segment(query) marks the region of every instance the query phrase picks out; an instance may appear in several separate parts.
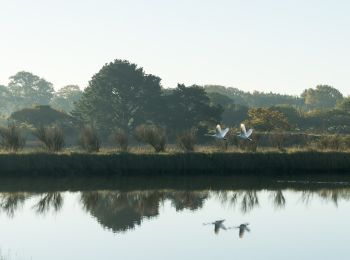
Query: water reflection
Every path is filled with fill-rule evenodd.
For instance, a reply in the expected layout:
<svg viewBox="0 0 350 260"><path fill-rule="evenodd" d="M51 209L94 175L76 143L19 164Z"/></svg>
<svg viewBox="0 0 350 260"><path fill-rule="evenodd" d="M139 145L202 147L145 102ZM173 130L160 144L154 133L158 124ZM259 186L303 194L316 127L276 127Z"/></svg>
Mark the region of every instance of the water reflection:
<svg viewBox="0 0 350 260"><path fill-rule="evenodd" d="M314 199L323 200L331 203L337 206L341 200L350 201L350 188L332 188L328 189L322 188L323 189L305 190L280 189L272 190L226 190L220 191L202 190L184 191L163 189L126 191L118 190L87 191L77 193L79 198L79 202L84 210L98 221L104 228L112 230L114 232L125 232L141 224L144 219L151 219L157 217L164 202L169 202L176 211L189 210L195 211L202 208L208 199L215 199L220 202L224 206L229 206L244 213L248 212L259 206L259 195L267 193L269 201L273 204L275 208L281 210L285 208L288 203L284 194L285 191L294 191L299 198L299 203L309 204ZM58 212L61 210L64 202L64 197L62 192L46 192L42 193L30 192L4 192L0 194L0 211L5 213L9 217L14 217L16 212L22 208L27 202L31 204L32 210L38 214L44 214L49 211ZM217 235L221 230L227 230L223 219L206 224L214 225L214 231ZM243 238L245 233L250 231L247 223L234 228L239 228L239 237Z"/></svg>
<svg viewBox="0 0 350 260"><path fill-rule="evenodd" d="M222 219L224 220L219 220L212 222L208 223L204 223L204 225L214 225L214 233L217 234L218 234L221 229L226 231L227 229L225 225L222 223L226 220Z"/></svg>
<svg viewBox="0 0 350 260"><path fill-rule="evenodd" d="M244 236L245 232L250 232L250 228L248 227L249 223L244 223L246 224L242 224L234 228L240 229L239 230L239 238L241 238L241 240Z"/></svg>

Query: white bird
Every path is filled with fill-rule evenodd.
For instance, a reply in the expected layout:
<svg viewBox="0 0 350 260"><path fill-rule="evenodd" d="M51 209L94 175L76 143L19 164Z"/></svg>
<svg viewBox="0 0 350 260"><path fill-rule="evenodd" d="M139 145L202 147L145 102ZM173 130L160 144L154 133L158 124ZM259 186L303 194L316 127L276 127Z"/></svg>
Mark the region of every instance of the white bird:
<svg viewBox="0 0 350 260"><path fill-rule="evenodd" d="M222 219L224 220L218 220L213 222L207 223L202 224L205 225L214 225L214 230L215 234L218 234L220 230L221 229L226 230L228 229L224 226L223 222L226 220Z"/></svg>
<svg viewBox="0 0 350 260"><path fill-rule="evenodd" d="M226 140L225 135L228 133L229 129L230 128L224 128L226 129L222 130L220 125L217 125L216 128L216 133L214 134L206 134L206 136L210 136L215 138L217 139L221 139Z"/></svg>
<svg viewBox="0 0 350 260"><path fill-rule="evenodd" d="M253 131L253 129L248 129L250 130L246 131L246 128L244 124L241 124L241 133L237 136L245 140L253 141L252 140L250 137Z"/></svg>

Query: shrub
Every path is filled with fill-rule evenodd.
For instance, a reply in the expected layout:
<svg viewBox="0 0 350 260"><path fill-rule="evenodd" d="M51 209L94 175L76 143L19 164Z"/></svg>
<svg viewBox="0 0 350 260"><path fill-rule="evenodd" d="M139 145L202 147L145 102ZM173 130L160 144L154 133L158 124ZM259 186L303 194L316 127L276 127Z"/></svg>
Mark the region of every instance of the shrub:
<svg viewBox="0 0 350 260"><path fill-rule="evenodd" d="M33 134L43 143L48 151L53 152L57 152L62 150L64 146L64 137L63 130L58 126L54 126L44 127L42 126L34 130Z"/></svg>
<svg viewBox="0 0 350 260"><path fill-rule="evenodd" d="M196 142L196 138L197 130L198 129L192 128L191 129L184 131L177 136L177 145L183 150L187 152L189 152L194 151Z"/></svg>
<svg viewBox="0 0 350 260"><path fill-rule="evenodd" d="M138 142L145 143L149 144L150 145L154 148L156 152L160 152L165 151L166 143L166 137L164 129L155 125L141 125L135 128L135 138Z"/></svg>
<svg viewBox="0 0 350 260"><path fill-rule="evenodd" d="M126 152L128 148L128 136L124 130L120 128L116 129L113 135L115 141L119 147L121 151L122 151Z"/></svg>
<svg viewBox="0 0 350 260"><path fill-rule="evenodd" d="M79 142L80 146L85 150L88 152L99 152L100 148L100 140L97 131L94 127L90 126L91 127L84 127L81 131Z"/></svg>
<svg viewBox="0 0 350 260"><path fill-rule="evenodd" d="M270 134L269 138L272 146L278 148L279 150L283 150L284 149L283 147L285 142L287 138L286 134L279 132L274 132Z"/></svg>
<svg viewBox="0 0 350 260"><path fill-rule="evenodd" d="M14 124L10 124L7 128L0 128L1 145L5 150L14 151L22 150L25 144L25 139L22 135L20 131L20 128Z"/></svg>
<svg viewBox="0 0 350 260"><path fill-rule="evenodd" d="M239 148L246 151L252 152L256 152L257 150L257 148L261 138L261 134L257 133L255 133L255 134L251 136L252 141L249 140L245 140L239 139L238 144Z"/></svg>
<svg viewBox="0 0 350 260"><path fill-rule="evenodd" d="M323 136L316 142L316 146L318 149L325 150L340 150L344 147L345 139L338 135L334 135L330 136Z"/></svg>

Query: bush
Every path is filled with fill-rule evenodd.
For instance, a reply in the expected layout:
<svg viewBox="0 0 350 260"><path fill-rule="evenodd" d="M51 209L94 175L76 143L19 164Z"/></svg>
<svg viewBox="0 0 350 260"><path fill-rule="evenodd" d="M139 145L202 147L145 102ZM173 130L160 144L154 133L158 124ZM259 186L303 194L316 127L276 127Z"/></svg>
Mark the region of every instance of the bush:
<svg viewBox="0 0 350 260"><path fill-rule="evenodd" d="M187 152L191 152L194 151L195 148L196 140L197 129L193 128L190 129L185 131L184 131L177 136L177 145L183 150Z"/></svg>
<svg viewBox="0 0 350 260"><path fill-rule="evenodd" d="M272 146L278 148L280 150L284 150L283 146L286 141L287 137L285 133L278 132L274 132L270 134L269 138Z"/></svg>
<svg viewBox="0 0 350 260"><path fill-rule="evenodd" d="M338 135L333 135L331 136L323 136L316 142L316 146L318 149L325 150L337 150L335 151L342 150L344 147L345 149L345 139Z"/></svg>
<svg viewBox="0 0 350 260"><path fill-rule="evenodd" d="M113 135L115 141L119 147L121 151L126 152L128 148L128 136L124 130L120 128L119 128L117 129L116 129Z"/></svg>
<svg viewBox="0 0 350 260"><path fill-rule="evenodd" d="M14 151L22 150L25 144L25 139L22 135L20 131L20 128L14 124L10 124L7 128L0 128L1 145L5 150Z"/></svg>
<svg viewBox="0 0 350 260"><path fill-rule="evenodd" d="M252 152L256 152L257 150L257 148L261 138L261 134L257 133L256 133L251 136L252 141L248 140L243 140L239 138L238 145L239 148L246 151Z"/></svg>
<svg viewBox="0 0 350 260"><path fill-rule="evenodd" d="M166 137L164 129L155 125L141 125L135 128L135 138L138 142L145 143L150 145L154 148L156 152L160 152L165 151L166 143Z"/></svg>
<svg viewBox="0 0 350 260"><path fill-rule="evenodd" d="M62 150L64 146L64 137L63 130L58 126L54 126L44 127L42 126L34 130L33 134L43 143L48 151L53 152L57 152Z"/></svg>
<svg viewBox="0 0 350 260"><path fill-rule="evenodd" d="M80 146L85 150L88 152L99 152L100 148L100 140L97 131L94 127L84 127L81 131L79 142Z"/></svg>

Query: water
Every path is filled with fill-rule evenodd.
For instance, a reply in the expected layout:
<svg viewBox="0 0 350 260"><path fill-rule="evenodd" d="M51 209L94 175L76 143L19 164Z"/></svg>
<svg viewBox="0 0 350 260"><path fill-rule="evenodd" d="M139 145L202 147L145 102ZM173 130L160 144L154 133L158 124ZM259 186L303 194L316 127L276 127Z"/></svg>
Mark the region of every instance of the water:
<svg viewBox="0 0 350 260"><path fill-rule="evenodd" d="M99 181L95 180L72 181L66 180L46 180L33 182L28 180L4 180L0 186L0 244L2 256L9 259L234 259L349 259L350 227L349 223L350 209L350 185L347 179L302 179L298 178L285 180L277 179L265 179L264 182L254 179L238 178L196 179L180 179L172 180L168 179L158 181L112 180ZM225 219L223 228L217 228L216 233L214 225L202 225L219 219ZM236 226L247 222L250 231L241 232Z"/></svg>

